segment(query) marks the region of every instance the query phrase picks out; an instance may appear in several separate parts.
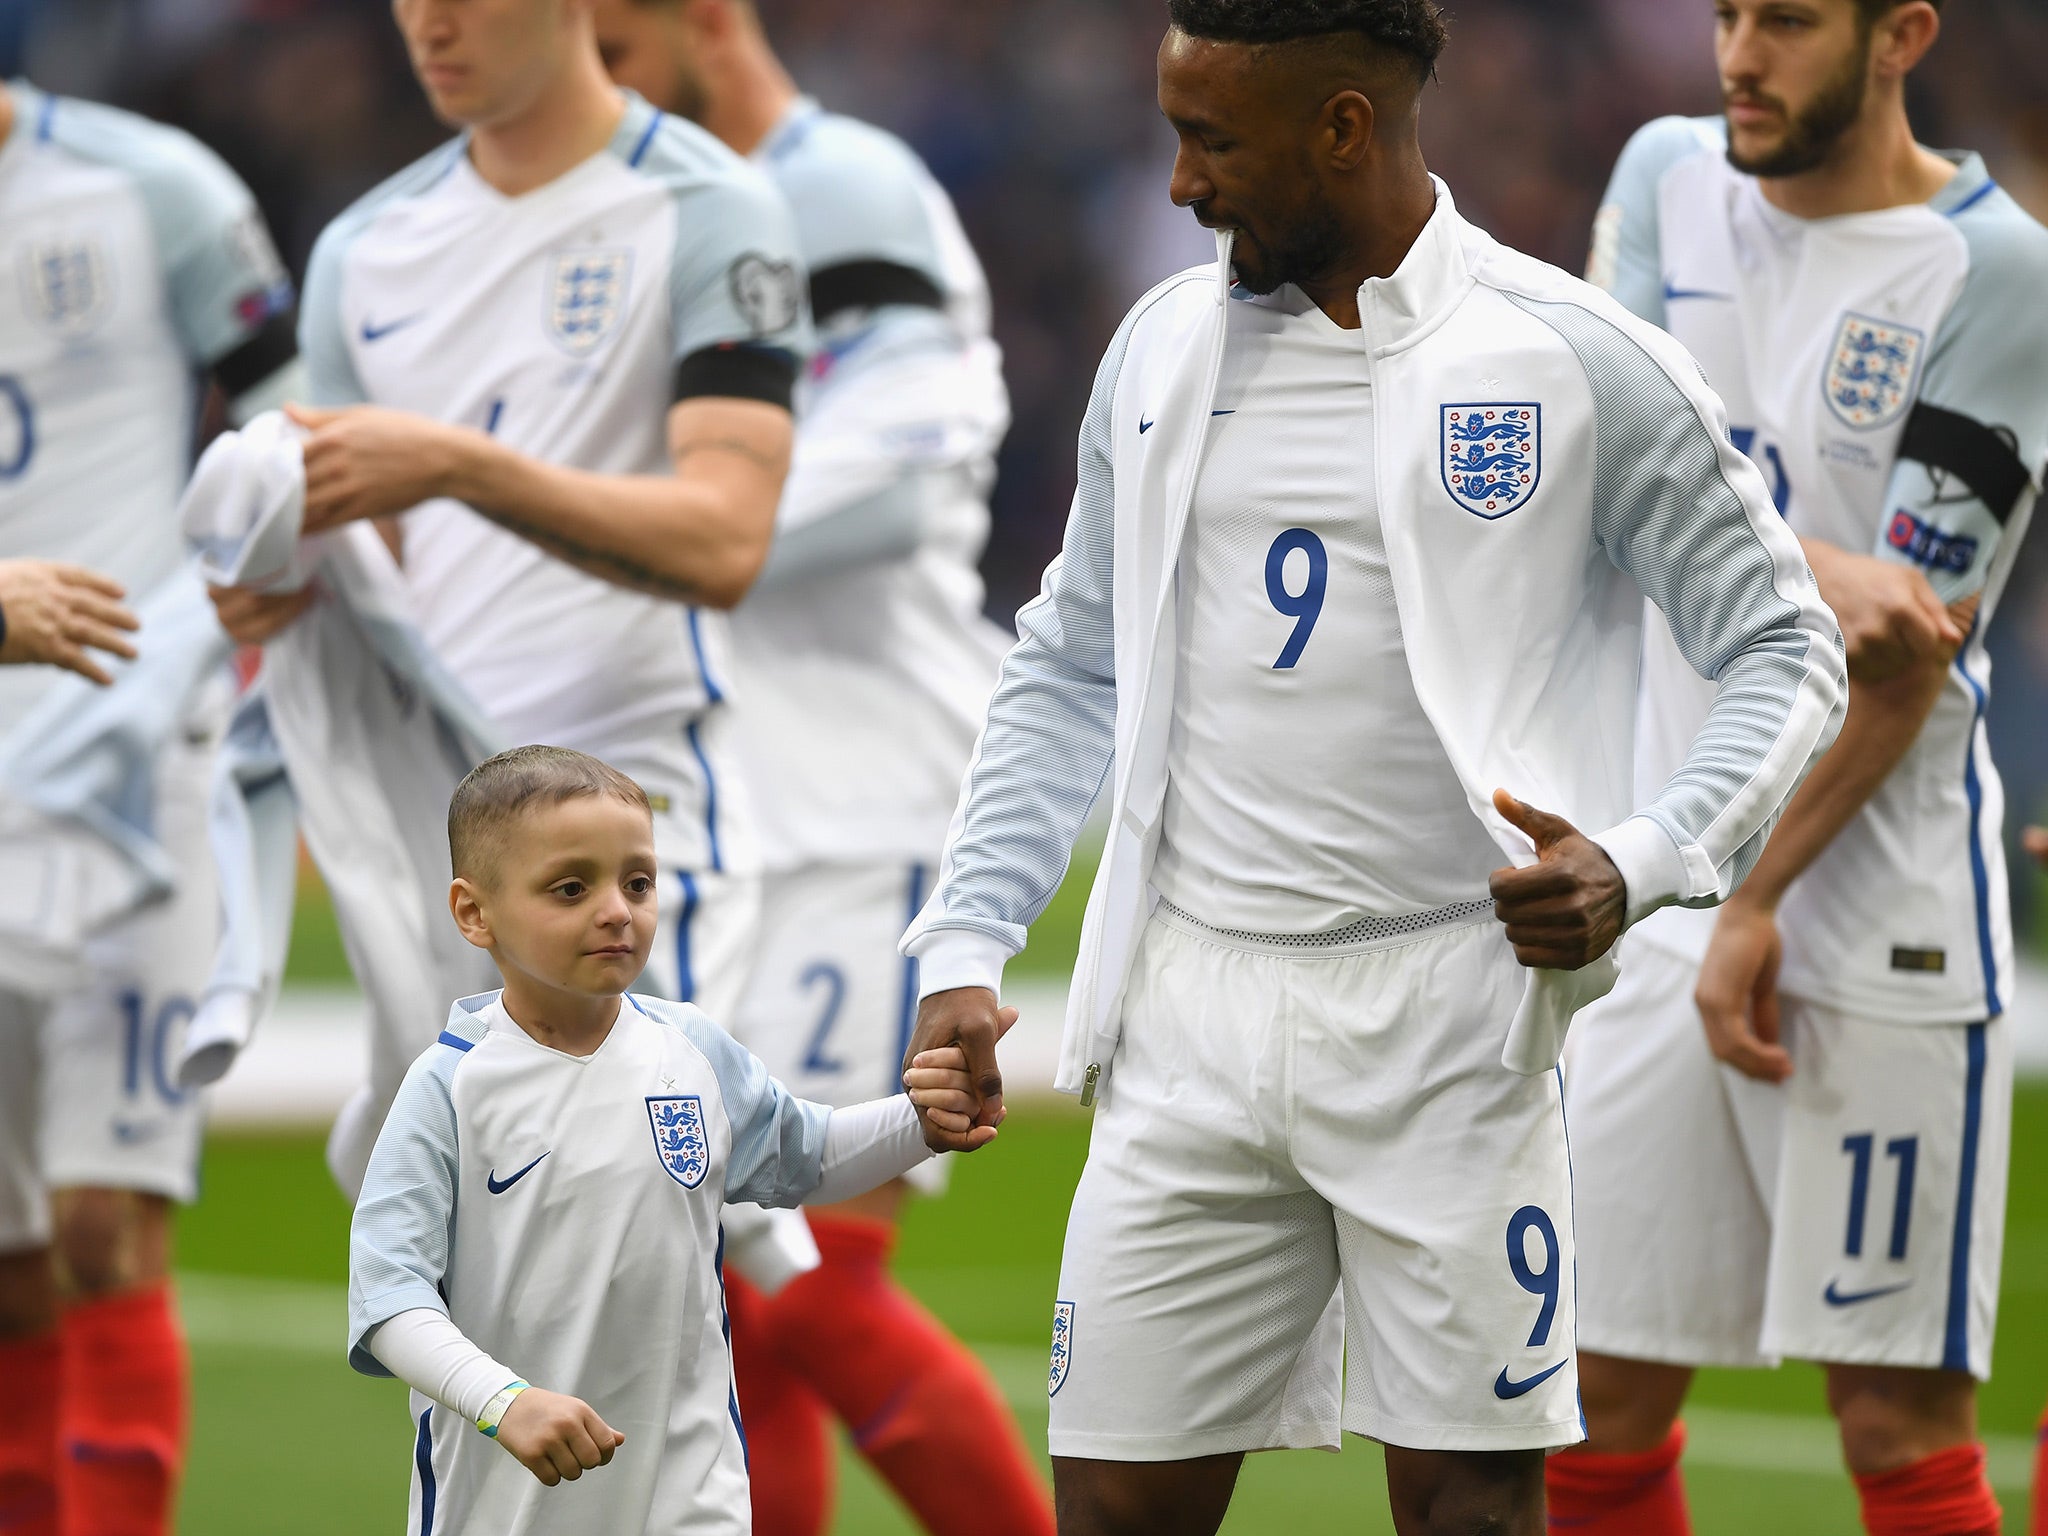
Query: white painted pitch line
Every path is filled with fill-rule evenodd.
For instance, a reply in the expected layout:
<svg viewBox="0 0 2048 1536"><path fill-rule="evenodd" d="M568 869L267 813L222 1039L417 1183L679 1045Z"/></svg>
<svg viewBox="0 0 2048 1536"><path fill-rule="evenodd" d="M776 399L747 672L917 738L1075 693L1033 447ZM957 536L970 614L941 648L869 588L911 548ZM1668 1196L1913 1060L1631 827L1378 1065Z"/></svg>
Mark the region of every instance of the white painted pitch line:
<svg viewBox="0 0 2048 1536"><path fill-rule="evenodd" d="M188 1337L196 1348L241 1349L324 1356L340 1364L346 1345L346 1293L343 1287L320 1283L183 1272L176 1287ZM1827 1418L1701 1407L1687 1410L1687 1462L1697 1466L1818 1476L1844 1477L1834 1426ZM1044 1350L1012 1344L970 1345L987 1366L1012 1408L1035 1414L1044 1410L1047 1366ZM1999 1489L2024 1490L2030 1481L2034 1448L2027 1436L1987 1436L1990 1479Z"/></svg>

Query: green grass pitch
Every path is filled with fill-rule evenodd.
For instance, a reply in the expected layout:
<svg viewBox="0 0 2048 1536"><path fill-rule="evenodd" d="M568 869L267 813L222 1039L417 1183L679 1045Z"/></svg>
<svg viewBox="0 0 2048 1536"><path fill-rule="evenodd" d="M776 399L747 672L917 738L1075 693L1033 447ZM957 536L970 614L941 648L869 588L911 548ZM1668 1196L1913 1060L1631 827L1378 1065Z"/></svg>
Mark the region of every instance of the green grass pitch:
<svg viewBox="0 0 2048 1536"><path fill-rule="evenodd" d="M351 1375L342 1358L346 1209L326 1177L316 1136L214 1138L206 1153L203 1200L183 1220L178 1263L195 1364L194 1441L180 1527L191 1536L347 1536L403 1530L411 1436L401 1387ZM996 1148L961 1163L949 1198L911 1209L897 1272L956 1332L979 1349L1016 1407L1028 1442L1043 1447L1045 1354L1065 1211L1086 1150L1088 1116L1065 1100L1018 1103ZM1775 1373L1706 1372L1695 1395L1687 1474L1700 1536L1848 1536L1860 1529L1847 1477L1836 1466L1817 1371L1791 1365ZM2034 1422L2048 1394L2048 1150L2048 1083L2022 1086L2016 1116L1996 1375L1981 1400L2009 1534L2026 1530L2026 1466ZM1389 1533L1380 1460L1372 1445L1352 1440L1341 1454L1277 1453L1249 1458L1227 1531L1239 1536L1276 1532ZM843 1536L895 1536L916 1528L852 1454L842 1451L839 1512L833 1530ZM1085 859L1035 930L1021 967L1051 973L1070 965L1085 891ZM348 973L317 886L301 905L292 961L295 981L341 981Z"/></svg>

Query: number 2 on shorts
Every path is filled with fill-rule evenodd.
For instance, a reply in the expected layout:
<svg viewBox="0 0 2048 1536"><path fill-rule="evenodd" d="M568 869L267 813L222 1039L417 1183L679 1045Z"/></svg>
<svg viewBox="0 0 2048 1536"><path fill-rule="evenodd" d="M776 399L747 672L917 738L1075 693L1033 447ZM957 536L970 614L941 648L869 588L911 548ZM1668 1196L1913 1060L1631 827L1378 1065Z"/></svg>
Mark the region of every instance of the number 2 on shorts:
<svg viewBox="0 0 2048 1536"><path fill-rule="evenodd" d="M1507 1257L1515 1280L1524 1290L1542 1298L1542 1304L1527 1342L1529 1347L1536 1348L1546 1344L1554 1322L1559 1298L1560 1276L1560 1248L1554 1225L1544 1209L1528 1204L1517 1210L1509 1220L1506 1233ZM1532 1228L1541 1236L1545 1251L1543 1268L1530 1268L1526 1251L1526 1237Z"/></svg>
<svg viewBox="0 0 2048 1536"><path fill-rule="evenodd" d="M1274 665L1273 670L1293 669L1305 648L1322 609L1327 585L1328 559L1326 549L1318 535L1308 529L1294 528L1281 532L1270 547L1265 564L1265 579L1268 598L1275 610L1297 622ZM1288 556L1298 550L1307 556L1307 577L1300 594L1289 592L1285 578Z"/></svg>

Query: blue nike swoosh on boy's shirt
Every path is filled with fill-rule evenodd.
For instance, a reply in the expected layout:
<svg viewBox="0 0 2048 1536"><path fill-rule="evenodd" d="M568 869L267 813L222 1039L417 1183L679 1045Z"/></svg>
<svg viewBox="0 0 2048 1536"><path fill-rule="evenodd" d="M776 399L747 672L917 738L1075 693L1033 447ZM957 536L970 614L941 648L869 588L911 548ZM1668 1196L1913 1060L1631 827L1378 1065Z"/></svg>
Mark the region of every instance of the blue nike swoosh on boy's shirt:
<svg viewBox="0 0 2048 1536"><path fill-rule="evenodd" d="M552 1149L541 1154L525 1166L501 1181L495 1175L494 1169L487 1174L487 1190L494 1195L503 1193L527 1174L542 1160L549 1155Z"/></svg>

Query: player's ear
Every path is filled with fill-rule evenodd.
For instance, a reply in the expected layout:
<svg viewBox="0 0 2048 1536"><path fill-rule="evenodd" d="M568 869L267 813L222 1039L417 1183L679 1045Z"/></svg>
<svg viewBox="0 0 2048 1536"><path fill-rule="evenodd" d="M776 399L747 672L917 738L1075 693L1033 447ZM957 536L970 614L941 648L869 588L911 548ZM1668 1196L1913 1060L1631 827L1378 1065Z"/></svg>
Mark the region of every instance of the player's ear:
<svg viewBox="0 0 2048 1536"><path fill-rule="evenodd" d="M452 880L449 892L449 906L452 917L465 939L476 947L489 949L493 942L489 921L482 904L481 892L465 877L457 877Z"/></svg>
<svg viewBox="0 0 2048 1536"><path fill-rule="evenodd" d="M1879 79L1901 79L1915 67L1934 44L1940 29L1939 11L1927 0L1906 0L1881 17L1876 24L1872 45L1873 68Z"/></svg>
<svg viewBox="0 0 2048 1536"><path fill-rule="evenodd" d="M1343 172L1353 170L1363 161L1372 139L1375 121L1375 110L1370 100L1359 90L1344 90L1331 97L1324 107L1325 128L1329 135L1328 151L1332 165Z"/></svg>

